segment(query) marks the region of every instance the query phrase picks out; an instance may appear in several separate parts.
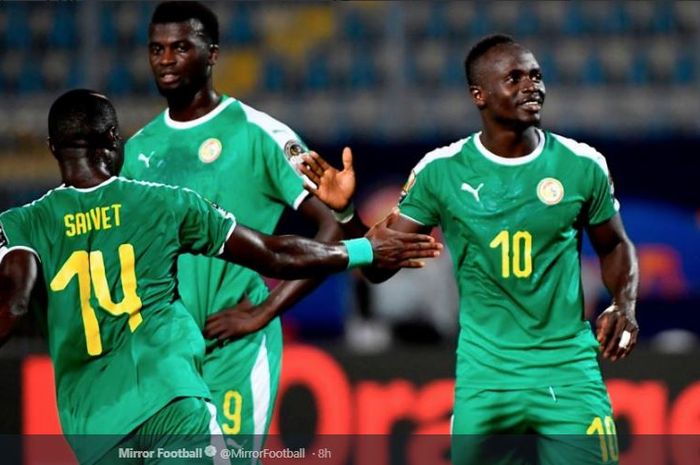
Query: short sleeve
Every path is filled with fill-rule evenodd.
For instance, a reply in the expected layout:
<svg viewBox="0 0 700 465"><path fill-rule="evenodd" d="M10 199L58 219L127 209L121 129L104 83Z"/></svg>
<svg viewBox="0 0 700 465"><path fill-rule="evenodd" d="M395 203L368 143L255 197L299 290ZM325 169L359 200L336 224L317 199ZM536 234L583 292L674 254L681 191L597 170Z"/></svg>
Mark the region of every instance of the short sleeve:
<svg viewBox="0 0 700 465"><path fill-rule="evenodd" d="M589 224L594 225L604 223L614 216L619 211L619 203L614 196L614 189L612 179L609 173L607 165L602 155L596 159L592 171L591 180L592 184L591 189L591 196L588 203L588 212Z"/></svg>
<svg viewBox="0 0 700 465"><path fill-rule="evenodd" d="M24 208L12 209L0 214L0 262L6 254L12 250L19 249L27 250L40 257L33 244L31 234L32 229L28 212L24 211Z"/></svg>
<svg viewBox="0 0 700 465"><path fill-rule="evenodd" d="M224 244L235 228L236 221L233 215L205 199L193 191L183 188L176 189L178 199L176 204L180 218L179 236L183 251L210 256L218 256L223 252Z"/></svg>
<svg viewBox="0 0 700 465"><path fill-rule="evenodd" d="M405 217L425 226L436 226L439 222L439 212L435 203L435 196L431 193L430 173L428 169L419 170L416 168L411 173L407 181L402 190L402 195L399 205L400 214Z"/></svg>
<svg viewBox="0 0 700 465"><path fill-rule="evenodd" d="M264 180L263 190L271 197L280 201L296 210L309 193L304 188L304 178L295 168L295 164L300 162L300 156L309 150L298 135L287 126L264 113L246 106L244 109L250 125L250 133L255 151L253 156L262 158L260 165L263 171L262 176Z"/></svg>

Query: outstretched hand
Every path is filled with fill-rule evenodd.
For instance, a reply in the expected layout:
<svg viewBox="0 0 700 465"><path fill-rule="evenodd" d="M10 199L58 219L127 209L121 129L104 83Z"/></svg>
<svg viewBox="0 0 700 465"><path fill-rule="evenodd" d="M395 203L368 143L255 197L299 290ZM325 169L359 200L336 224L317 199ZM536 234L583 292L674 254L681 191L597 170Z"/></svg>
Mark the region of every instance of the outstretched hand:
<svg viewBox="0 0 700 465"><path fill-rule="evenodd" d="M396 209L383 220L372 227L365 236L372 244L374 256L373 265L379 268L394 270L401 268L422 268L425 264L420 258L431 258L439 256L443 246L430 235L401 232L391 229L391 225L398 217L399 213Z"/></svg>
<svg viewBox="0 0 700 465"><path fill-rule="evenodd" d="M228 340L235 340L262 329L270 320L265 316L262 307L254 306L246 295L235 307L224 309L208 318L205 324L204 331L204 336L209 339Z"/></svg>
<svg viewBox="0 0 700 465"><path fill-rule="evenodd" d="M303 163L299 167L300 171L310 179L316 187L305 184L306 188L330 208L339 212L345 210L351 202L356 186L356 182L351 149L345 146L342 154L343 170L339 171L328 163L317 153L312 151L302 157Z"/></svg>
<svg viewBox="0 0 700 465"><path fill-rule="evenodd" d="M632 351L637 342L639 328L633 312L627 311L623 308L613 303L597 318L597 324L596 337L599 344L599 350L605 358L614 361L624 358Z"/></svg>

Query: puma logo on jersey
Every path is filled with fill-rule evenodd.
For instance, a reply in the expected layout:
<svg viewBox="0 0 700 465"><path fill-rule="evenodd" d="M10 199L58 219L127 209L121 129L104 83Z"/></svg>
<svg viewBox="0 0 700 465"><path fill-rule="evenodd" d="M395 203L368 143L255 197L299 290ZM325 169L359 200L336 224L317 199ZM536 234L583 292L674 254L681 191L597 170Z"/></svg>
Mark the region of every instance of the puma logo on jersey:
<svg viewBox="0 0 700 465"><path fill-rule="evenodd" d="M155 152L156 151L152 151L148 157L147 157L142 153L139 154L138 159L139 161L143 161L146 167L146 168L150 168L150 161L153 156L154 156Z"/></svg>
<svg viewBox="0 0 700 465"><path fill-rule="evenodd" d="M483 187L484 183L480 183L478 187L476 189L472 187L472 186L465 182L463 183L462 184L461 189L464 191L470 192L474 197L477 202L480 202L479 191L482 187Z"/></svg>

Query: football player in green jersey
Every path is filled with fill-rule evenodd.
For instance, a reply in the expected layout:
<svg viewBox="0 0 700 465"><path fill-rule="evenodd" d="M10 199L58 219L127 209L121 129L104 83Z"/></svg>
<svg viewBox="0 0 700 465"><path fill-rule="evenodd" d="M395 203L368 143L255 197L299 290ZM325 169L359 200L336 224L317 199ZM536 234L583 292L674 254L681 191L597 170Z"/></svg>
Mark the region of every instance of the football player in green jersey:
<svg viewBox="0 0 700 465"><path fill-rule="evenodd" d="M49 113L49 147L58 161L63 184L30 204L0 213L0 343L4 342L26 309L38 275L43 274L46 284L49 351L54 365L58 406L62 428L81 463L144 463L134 451L179 450L184 440L173 435L195 435L202 437L200 450L221 432L208 388L201 375L204 340L193 320L177 298L175 272L177 257L183 253L201 254L249 267L270 276L288 279L311 277L373 263L385 266L421 266L417 258L435 256L441 247L428 236L398 233L379 223L366 238L335 243L323 243L296 236L269 236L238 224L234 216L188 189L116 177L123 155L116 113L107 97L84 89L70 91L57 99ZM145 463L163 463L160 455ZM193 463L205 463L200 455Z"/></svg>
<svg viewBox="0 0 700 465"><path fill-rule="evenodd" d="M460 331L457 353L455 402L452 429L452 459L455 464L520 463L520 451L499 442L491 449L482 435L536 433L536 449L540 464L597 464L617 462L617 441L610 403L596 358L596 346L604 357L613 361L626 357L636 344L638 329L635 314L639 270L633 246L625 233L604 157L592 147L538 128L546 91L540 66L531 52L505 35L486 37L472 48L464 63L471 97L482 118L482 131L426 155L411 173L399 206L401 218L390 227L406 232L429 232L433 226L440 225L454 260L454 269L460 292ZM355 182L351 152L347 148L343 156L344 169L340 173L315 154L307 155L303 171L319 188L313 191L333 209L347 210ZM580 266L581 235L584 228L600 260L603 280L614 300L597 320L596 338L584 318ZM355 216L345 226L351 232L367 231L361 221ZM365 274L377 282L388 278L393 272L371 271Z"/></svg>
<svg viewBox="0 0 700 465"><path fill-rule="evenodd" d="M219 27L215 14L199 2L166 2L158 5L153 14L149 31L149 59L156 85L169 106L127 142L123 176L134 179L159 182L191 188L234 214L242 223L269 234L273 232L285 208L289 207L317 229L316 240L335 240L341 238L341 231L330 209L304 189L304 181L294 168L294 159L307 150L303 141L286 125L230 96L223 95L213 86L212 71L219 54ZM276 315L291 307L320 283L320 279L283 282L270 292L260 275L248 269L203 257L185 255L178 260L179 294L208 340L203 368L204 377L212 392L223 431L239 445L259 449L270 424L281 372L282 336L280 321L276 318L260 332L235 341L226 340L231 334L231 324L241 309L270 310Z"/></svg>

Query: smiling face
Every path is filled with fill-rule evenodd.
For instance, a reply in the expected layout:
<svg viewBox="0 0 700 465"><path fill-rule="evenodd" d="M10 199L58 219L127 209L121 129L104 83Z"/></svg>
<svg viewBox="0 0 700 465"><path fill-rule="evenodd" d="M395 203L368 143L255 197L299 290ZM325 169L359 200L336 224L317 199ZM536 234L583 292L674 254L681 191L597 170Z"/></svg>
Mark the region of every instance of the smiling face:
<svg viewBox="0 0 700 465"><path fill-rule="evenodd" d="M507 126L520 128L540 125L541 112L545 97L545 88L540 67L533 55L530 51L517 44L502 44L493 47L476 62L476 82L470 88L473 101L481 111L482 117Z"/></svg>
<svg viewBox="0 0 700 465"><path fill-rule="evenodd" d="M218 56L218 46L209 43L202 31L202 24L197 20L190 20L185 22L153 24L149 32L149 59L152 71L159 91L165 98L193 95L206 85L211 75L211 68L215 63Z"/></svg>

